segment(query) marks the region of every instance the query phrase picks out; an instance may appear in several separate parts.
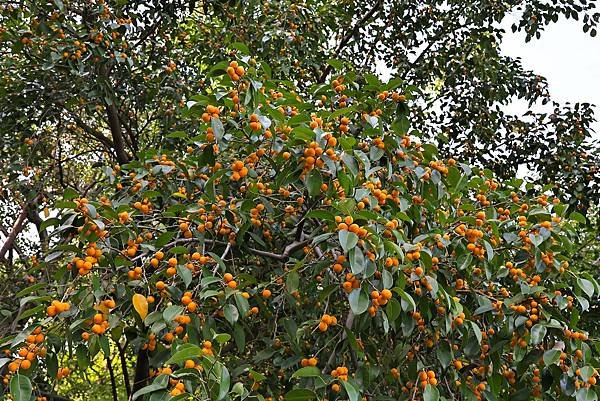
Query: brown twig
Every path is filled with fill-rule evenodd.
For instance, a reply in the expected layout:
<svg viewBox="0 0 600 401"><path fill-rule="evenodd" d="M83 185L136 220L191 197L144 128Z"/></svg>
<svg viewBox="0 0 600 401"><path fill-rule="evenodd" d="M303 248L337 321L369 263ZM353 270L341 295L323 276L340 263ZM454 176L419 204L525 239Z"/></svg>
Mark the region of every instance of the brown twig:
<svg viewBox="0 0 600 401"><path fill-rule="evenodd" d="M27 215L27 209L29 206L28 204L24 204L21 212L15 221L13 225L12 229L10 233L7 237L0 251L0 260L4 260L5 256L9 249L13 248L14 241L16 240L17 235L21 232L23 224Z"/></svg>
<svg viewBox="0 0 600 401"><path fill-rule="evenodd" d="M378 0L372 8L365 14L363 16L353 27L342 39L339 43L334 52L336 57L342 49L347 45L353 36L357 34L360 28L364 26L382 6L384 1ZM332 66L328 64L323 71L322 75L318 80L319 83L323 83L327 77L331 70Z"/></svg>

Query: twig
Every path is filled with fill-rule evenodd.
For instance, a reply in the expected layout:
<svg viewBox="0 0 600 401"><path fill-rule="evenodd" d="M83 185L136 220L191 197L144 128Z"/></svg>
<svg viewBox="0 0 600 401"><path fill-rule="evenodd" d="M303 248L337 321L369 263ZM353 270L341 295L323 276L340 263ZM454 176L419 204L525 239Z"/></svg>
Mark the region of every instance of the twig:
<svg viewBox="0 0 600 401"><path fill-rule="evenodd" d="M376 13L383 4L383 0L378 0L375 4L354 26L342 39L336 48L334 52L336 56L346 46L350 40L369 19ZM318 80L319 83L323 83L327 77L331 70L332 66L328 64L323 71L322 75Z"/></svg>

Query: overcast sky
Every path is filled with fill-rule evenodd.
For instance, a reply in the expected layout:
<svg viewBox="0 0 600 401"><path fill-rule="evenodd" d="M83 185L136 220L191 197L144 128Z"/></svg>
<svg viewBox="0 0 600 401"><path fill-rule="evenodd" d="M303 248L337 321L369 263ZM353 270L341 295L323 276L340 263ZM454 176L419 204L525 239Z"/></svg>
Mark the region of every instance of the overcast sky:
<svg viewBox="0 0 600 401"><path fill-rule="evenodd" d="M517 15L508 15L501 25L506 31L501 46L502 52L508 56L521 59L524 67L531 70L547 79L551 96L555 100L563 104L567 102L573 103L586 102L596 105L595 111L596 119L600 118L600 50L600 34L593 38L583 32L581 22L570 19L562 18L546 27L542 34L541 38L525 43L525 36L522 32L512 33L511 28L512 23L517 20ZM529 109L526 101L515 101L504 109L508 112L515 114L523 114ZM378 60L377 69L385 81L392 76L382 61ZM596 121L591 128L595 131L594 138L600 139L600 122ZM551 105L544 106L536 105L534 111L551 111Z"/></svg>
<svg viewBox="0 0 600 401"><path fill-rule="evenodd" d="M554 99L560 102L587 102L600 106L600 36L592 38L582 30L581 22L563 19L547 27L540 39L525 43L523 34L506 33L501 46L502 51L507 55L521 58L524 66L545 77L548 81L550 93ZM517 113L526 111L526 104L515 103L508 110ZM600 124L598 120L593 127L595 131L594 138L600 138ZM597 106L595 110L596 119L600 118L600 111ZM510 21L502 25L510 32Z"/></svg>

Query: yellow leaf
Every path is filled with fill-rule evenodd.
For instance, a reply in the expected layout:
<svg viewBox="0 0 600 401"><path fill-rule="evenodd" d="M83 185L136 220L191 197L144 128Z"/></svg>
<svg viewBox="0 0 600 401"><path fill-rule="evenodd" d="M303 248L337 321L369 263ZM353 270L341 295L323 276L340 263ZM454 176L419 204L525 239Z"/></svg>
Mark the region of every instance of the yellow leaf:
<svg viewBox="0 0 600 401"><path fill-rule="evenodd" d="M105 319L107 319L109 314L109 308L103 304L97 304L99 305L95 305L94 308L95 309L101 313L102 313Z"/></svg>
<svg viewBox="0 0 600 401"><path fill-rule="evenodd" d="M132 300L133 305L135 309L141 318L143 320L144 320L148 313L148 305L147 298L144 296L140 294L134 294Z"/></svg>

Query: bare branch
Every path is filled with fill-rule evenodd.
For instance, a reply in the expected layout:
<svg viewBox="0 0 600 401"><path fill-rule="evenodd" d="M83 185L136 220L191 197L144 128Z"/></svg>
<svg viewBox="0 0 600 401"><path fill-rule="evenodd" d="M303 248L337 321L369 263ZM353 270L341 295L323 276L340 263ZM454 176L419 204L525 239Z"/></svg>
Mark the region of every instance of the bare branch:
<svg viewBox="0 0 600 401"><path fill-rule="evenodd" d="M353 27L342 39L334 51L334 55L338 55L345 46L349 43L353 36L355 36L362 27L366 25L366 24L383 5L383 0L378 0L375 4ZM332 66L328 64L323 71L322 75L318 80L319 83L323 83L331 71Z"/></svg>
<svg viewBox="0 0 600 401"><path fill-rule="evenodd" d="M5 242L0 250L0 260L4 260L5 256L9 249L12 249L15 240L17 236L21 231L27 214L28 205L23 205L22 211L17 218L14 223L12 229L10 233L7 237Z"/></svg>

